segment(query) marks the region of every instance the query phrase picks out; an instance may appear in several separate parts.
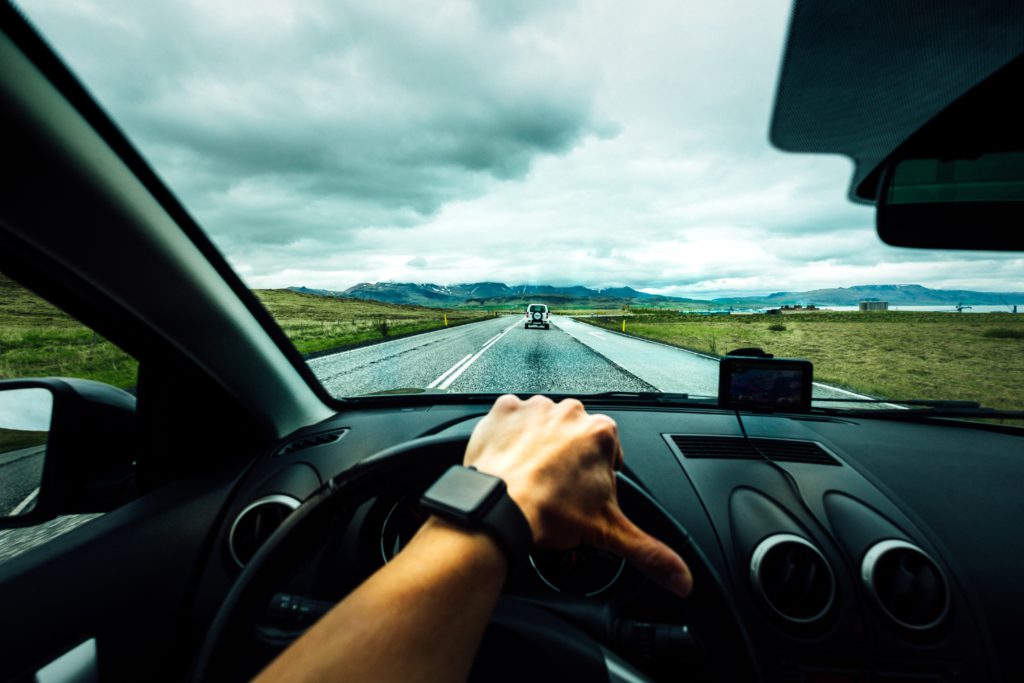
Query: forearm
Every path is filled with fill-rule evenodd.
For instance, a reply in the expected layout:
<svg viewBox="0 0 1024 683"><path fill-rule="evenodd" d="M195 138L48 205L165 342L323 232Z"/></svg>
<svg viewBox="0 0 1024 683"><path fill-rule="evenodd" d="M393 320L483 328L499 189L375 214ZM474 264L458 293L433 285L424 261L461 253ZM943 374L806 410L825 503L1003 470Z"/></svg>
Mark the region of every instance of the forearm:
<svg viewBox="0 0 1024 683"><path fill-rule="evenodd" d="M334 608L257 678L262 683L273 681L464 681L507 572L505 557L492 539L480 532L467 532L432 517L401 553Z"/></svg>

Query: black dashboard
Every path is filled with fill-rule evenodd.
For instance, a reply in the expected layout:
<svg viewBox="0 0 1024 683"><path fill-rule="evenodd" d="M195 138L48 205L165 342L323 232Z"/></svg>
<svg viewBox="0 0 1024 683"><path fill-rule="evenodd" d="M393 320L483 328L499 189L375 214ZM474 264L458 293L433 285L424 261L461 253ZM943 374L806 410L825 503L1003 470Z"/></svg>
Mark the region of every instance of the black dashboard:
<svg viewBox="0 0 1024 683"><path fill-rule="evenodd" d="M1024 503L1018 489L1024 478L1024 439L1008 430L940 421L899 421L845 416L749 414L714 409L622 406L587 406L617 421L626 458L625 473L685 528L717 574L752 645L757 665L766 680L807 681L1019 680L1023 666L1015 657L1015 634L1021 632L1024 595L1019 580ZM258 460L238 482L199 587L195 626L209 621L243 565L272 528L328 479L380 450L424 435L468 436L486 406L450 404L353 410L292 437ZM667 673L665 646L693 646L701 640L698 624L687 624L687 604L670 597L616 558L585 549L566 553L535 553L530 566L508 581L505 595L560 612L612 611L619 617L663 629L660 650L617 643L627 657L654 658L642 667L657 679ZM345 519L308 567L279 588L277 608L319 612L344 595L397 551L419 523L415 500L431 474L382 492ZM286 629L267 639L267 656L295 636ZM317 582L327 565L333 584Z"/></svg>

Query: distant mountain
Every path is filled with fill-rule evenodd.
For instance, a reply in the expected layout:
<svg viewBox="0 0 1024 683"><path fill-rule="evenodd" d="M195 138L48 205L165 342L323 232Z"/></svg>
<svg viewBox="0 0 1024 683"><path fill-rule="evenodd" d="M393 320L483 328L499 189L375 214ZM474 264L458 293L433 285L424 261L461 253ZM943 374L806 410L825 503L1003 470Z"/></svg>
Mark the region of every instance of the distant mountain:
<svg viewBox="0 0 1024 683"><path fill-rule="evenodd" d="M717 298L712 301L650 294L628 287L594 289L582 286L512 285L496 282L483 282L449 285L413 283L379 282L375 283L361 283L343 291L292 287L294 291L325 296L367 299L390 303L437 307L480 306L507 306L537 302L562 307L591 307L616 308L627 305L672 307L693 304L721 307L730 306L751 308L786 304L855 305L860 301L874 299L886 301L893 305L1013 305L1024 305L1024 293L1000 293L959 290L932 289L914 284L859 285L846 288L830 288L799 292L779 292L758 296Z"/></svg>
<svg viewBox="0 0 1024 683"><path fill-rule="evenodd" d="M861 301L875 299L888 302L893 305L955 305L959 303L967 305L987 305L1024 304L1024 292L1000 293L963 290L951 290L931 289L917 284L883 284L822 289L800 292L776 292L761 296L715 298L714 303L719 304L748 306L759 305L802 304L831 305L856 305Z"/></svg>
<svg viewBox="0 0 1024 683"><path fill-rule="evenodd" d="M511 286L496 282L484 282L450 285L423 283L378 282L374 283L361 283L343 291L297 287L290 287L293 291L324 296L370 299L383 302L436 307L511 305L533 301L562 306L599 306L616 307L635 304L653 305L660 304L707 303L698 300L649 294L629 287L594 289L582 286L520 285Z"/></svg>

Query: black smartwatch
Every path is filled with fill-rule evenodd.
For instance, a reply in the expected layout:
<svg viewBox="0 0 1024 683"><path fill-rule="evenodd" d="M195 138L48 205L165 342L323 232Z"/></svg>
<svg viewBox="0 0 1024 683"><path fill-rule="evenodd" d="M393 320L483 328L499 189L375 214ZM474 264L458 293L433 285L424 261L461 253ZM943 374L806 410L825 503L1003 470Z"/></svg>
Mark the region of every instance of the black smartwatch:
<svg viewBox="0 0 1024 683"><path fill-rule="evenodd" d="M528 521L519 507L507 493L505 482L501 478L480 472L473 468L456 465L447 470L422 496L420 502L423 509L461 527L481 530L490 535L504 551L508 559L510 570L514 570L525 563L532 547L532 531Z"/></svg>

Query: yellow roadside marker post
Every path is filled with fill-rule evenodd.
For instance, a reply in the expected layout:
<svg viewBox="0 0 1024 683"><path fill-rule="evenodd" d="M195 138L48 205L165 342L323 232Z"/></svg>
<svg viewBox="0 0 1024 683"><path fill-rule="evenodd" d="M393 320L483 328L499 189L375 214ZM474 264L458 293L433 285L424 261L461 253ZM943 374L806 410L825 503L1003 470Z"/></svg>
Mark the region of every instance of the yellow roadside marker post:
<svg viewBox="0 0 1024 683"><path fill-rule="evenodd" d="M446 313L444 313L444 323L445 327L448 327L448 322Z"/></svg>
<svg viewBox="0 0 1024 683"><path fill-rule="evenodd" d="M626 329L626 323L625 318L623 318L622 323L622 332L625 333Z"/></svg>

